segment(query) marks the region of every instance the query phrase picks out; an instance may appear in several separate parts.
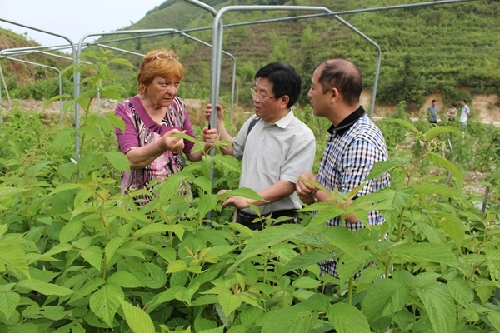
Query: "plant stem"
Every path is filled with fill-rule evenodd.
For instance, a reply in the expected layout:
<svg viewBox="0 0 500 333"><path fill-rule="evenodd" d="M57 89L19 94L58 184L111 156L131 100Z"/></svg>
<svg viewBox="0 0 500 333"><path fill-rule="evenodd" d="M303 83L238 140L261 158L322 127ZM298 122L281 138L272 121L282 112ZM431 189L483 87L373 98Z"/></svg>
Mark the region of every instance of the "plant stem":
<svg viewBox="0 0 500 333"><path fill-rule="evenodd" d="M352 285L352 280L353 280L351 276L348 281L348 304L351 305L352 305L352 290L353 286Z"/></svg>

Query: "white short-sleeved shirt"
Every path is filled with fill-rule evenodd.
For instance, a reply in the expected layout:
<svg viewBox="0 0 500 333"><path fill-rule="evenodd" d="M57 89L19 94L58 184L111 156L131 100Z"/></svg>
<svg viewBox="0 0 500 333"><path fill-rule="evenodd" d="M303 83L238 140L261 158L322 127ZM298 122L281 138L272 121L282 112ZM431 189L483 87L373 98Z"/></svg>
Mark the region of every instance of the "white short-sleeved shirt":
<svg viewBox="0 0 500 333"><path fill-rule="evenodd" d="M316 143L314 135L309 127L293 115L291 110L287 115L275 123L266 123L262 119L257 122L247 137L247 131L250 123L254 117L250 117L244 124L237 135L233 140L233 155L242 161L242 170L239 187L246 187L258 192L274 184L280 180L284 180L295 183L302 172L312 170L316 149ZM267 215L274 211L296 209L302 208L302 204L295 191L293 194L270 204L259 206L261 213ZM253 213L250 208L246 208L242 211Z"/></svg>

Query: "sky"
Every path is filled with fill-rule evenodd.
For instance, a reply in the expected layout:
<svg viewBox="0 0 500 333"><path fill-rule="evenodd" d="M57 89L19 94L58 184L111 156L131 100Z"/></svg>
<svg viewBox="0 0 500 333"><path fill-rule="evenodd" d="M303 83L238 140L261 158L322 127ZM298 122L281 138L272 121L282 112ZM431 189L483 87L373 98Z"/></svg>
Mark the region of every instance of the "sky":
<svg viewBox="0 0 500 333"><path fill-rule="evenodd" d="M78 43L82 36L93 33L110 32L130 25L138 21L145 16L147 12L162 4L165 0L42 0L0 0L0 18L65 36L75 43ZM21 34L27 32L27 37L37 42L43 46L52 46L68 44L65 39L38 32L0 21L0 27ZM97 37L90 37L85 41L92 41Z"/></svg>

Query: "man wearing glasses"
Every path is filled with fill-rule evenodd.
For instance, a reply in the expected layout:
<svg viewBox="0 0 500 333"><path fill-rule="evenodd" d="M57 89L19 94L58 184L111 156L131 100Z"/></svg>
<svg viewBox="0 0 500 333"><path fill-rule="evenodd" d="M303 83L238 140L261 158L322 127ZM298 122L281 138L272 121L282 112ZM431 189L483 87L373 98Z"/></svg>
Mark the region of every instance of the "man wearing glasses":
<svg viewBox="0 0 500 333"><path fill-rule="evenodd" d="M255 86L252 90L252 99L255 115L249 118L243 125L236 137L232 138L228 133L222 121L222 107L217 105L217 129L221 140L227 141L231 144L221 148L223 154L232 155L242 160L242 172L240 178L239 187L247 187L257 192L265 200L259 201L237 196L231 196L223 202L225 206L229 205L237 207L237 221L253 230L262 230L262 223L253 223L258 216L248 205L257 206L261 216L269 216L274 219L281 217L290 217L281 220L285 220L290 223L298 223L297 209L301 209L302 204L296 193L296 184L297 178L304 169L311 171L316 150L315 138L311 130L292 113L292 106L297 102L301 88L301 78L293 67L282 63L274 62L259 69L255 76ZM207 104L206 115L208 119L212 111L212 105Z"/></svg>

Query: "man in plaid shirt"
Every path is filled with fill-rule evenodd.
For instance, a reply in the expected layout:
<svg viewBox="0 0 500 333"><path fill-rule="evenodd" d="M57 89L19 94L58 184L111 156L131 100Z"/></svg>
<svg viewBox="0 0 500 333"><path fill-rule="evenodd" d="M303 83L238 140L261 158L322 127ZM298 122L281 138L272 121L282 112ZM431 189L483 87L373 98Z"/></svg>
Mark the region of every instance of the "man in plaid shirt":
<svg viewBox="0 0 500 333"><path fill-rule="evenodd" d="M322 185L329 190L337 188L339 192L347 193L361 184L371 170L374 164L379 161L386 161L388 157L386 143L380 130L367 116L363 107L358 104L362 89L362 77L360 72L354 64L343 59L331 59L319 65L313 74L311 87L308 93L311 102L314 115L327 118L332 122L332 126L328 129L329 135L317 176L308 171L301 174L301 178L318 181ZM298 179L297 184L297 193L303 202L308 204L319 201L328 201L328 195L310 184ZM327 221L327 226L344 226L353 232L364 227L355 214L348 214L343 222L339 216ZM390 185L389 175L386 174L378 179L370 180L356 195L360 196L368 194ZM337 276L337 261L333 258L329 261L320 263L321 273ZM373 225L381 224L384 220L379 211L370 211L368 215L368 224Z"/></svg>

